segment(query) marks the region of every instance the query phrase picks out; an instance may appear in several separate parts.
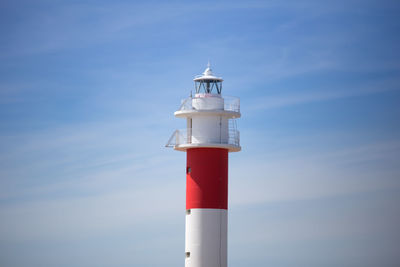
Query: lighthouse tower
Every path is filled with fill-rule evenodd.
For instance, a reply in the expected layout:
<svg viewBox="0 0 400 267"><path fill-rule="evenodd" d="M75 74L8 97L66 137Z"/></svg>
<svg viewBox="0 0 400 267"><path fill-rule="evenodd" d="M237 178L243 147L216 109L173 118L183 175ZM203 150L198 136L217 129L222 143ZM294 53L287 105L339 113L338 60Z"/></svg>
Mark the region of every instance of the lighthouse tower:
<svg viewBox="0 0 400 267"><path fill-rule="evenodd" d="M240 117L240 103L238 98L222 96L222 78L214 76L209 63L203 74L194 78L195 88L195 95L183 100L179 110L174 113L175 117L187 119L187 128L183 130L176 130L168 141L167 146L172 147L176 150L187 152L186 177L186 204L185 267L227 267L227 220L228 198L228 153L241 151L239 133L236 128L236 123L235 119Z"/></svg>

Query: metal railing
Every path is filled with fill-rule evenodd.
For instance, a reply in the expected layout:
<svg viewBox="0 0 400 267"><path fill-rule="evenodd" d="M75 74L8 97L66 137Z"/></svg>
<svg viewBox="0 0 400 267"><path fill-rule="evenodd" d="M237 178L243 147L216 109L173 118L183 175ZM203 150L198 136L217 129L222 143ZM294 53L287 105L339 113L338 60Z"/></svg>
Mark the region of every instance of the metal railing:
<svg viewBox="0 0 400 267"><path fill-rule="evenodd" d="M224 110L227 111L240 112L240 99L236 97L229 96L225 96L223 97L224 101ZM194 110L195 109L192 105L192 99L194 99L197 97L189 97L187 98L182 100L179 108L178 111L190 110Z"/></svg>
<svg viewBox="0 0 400 267"><path fill-rule="evenodd" d="M165 147L172 147L184 145L195 144L221 144L230 145L238 147L240 146L240 132L235 129L228 129L227 136L220 138L208 138L204 136L192 135L192 128L184 129L177 130L172 134L167 143Z"/></svg>
<svg viewBox="0 0 400 267"><path fill-rule="evenodd" d="M228 96L224 96L224 110L238 112L240 112L240 99L238 97Z"/></svg>

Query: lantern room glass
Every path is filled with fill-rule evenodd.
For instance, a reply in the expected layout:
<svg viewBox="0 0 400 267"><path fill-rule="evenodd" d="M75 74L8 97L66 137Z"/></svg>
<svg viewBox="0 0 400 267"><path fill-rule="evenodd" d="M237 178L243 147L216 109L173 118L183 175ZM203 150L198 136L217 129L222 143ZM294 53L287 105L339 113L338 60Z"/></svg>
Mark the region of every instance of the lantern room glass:
<svg viewBox="0 0 400 267"><path fill-rule="evenodd" d="M216 94L221 94L222 88L222 82L217 80L208 80L204 79L206 80L201 80L195 81L195 89L197 94L200 93L206 93L210 94L216 91L218 93Z"/></svg>

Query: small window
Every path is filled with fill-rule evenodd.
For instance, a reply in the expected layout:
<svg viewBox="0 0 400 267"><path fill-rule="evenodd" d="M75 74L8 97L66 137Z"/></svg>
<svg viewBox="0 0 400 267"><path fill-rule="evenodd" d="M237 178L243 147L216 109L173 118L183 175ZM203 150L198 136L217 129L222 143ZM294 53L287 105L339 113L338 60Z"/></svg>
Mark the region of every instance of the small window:
<svg viewBox="0 0 400 267"><path fill-rule="evenodd" d="M190 257L190 252L186 252L185 254L187 259L188 258Z"/></svg>
<svg viewBox="0 0 400 267"><path fill-rule="evenodd" d="M187 167L187 172L188 174L191 173L191 168L189 167Z"/></svg>
<svg viewBox="0 0 400 267"><path fill-rule="evenodd" d="M186 215L190 215L191 214L191 210L189 209L187 210L186 211Z"/></svg>

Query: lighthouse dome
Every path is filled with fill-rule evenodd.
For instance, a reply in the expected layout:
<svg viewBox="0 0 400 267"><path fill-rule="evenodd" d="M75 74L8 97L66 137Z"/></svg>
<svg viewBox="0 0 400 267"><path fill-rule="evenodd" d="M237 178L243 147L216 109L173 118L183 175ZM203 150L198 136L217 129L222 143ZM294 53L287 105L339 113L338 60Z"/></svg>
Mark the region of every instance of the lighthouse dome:
<svg viewBox="0 0 400 267"><path fill-rule="evenodd" d="M205 80L214 81L222 82L223 81L222 77L216 77L213 73L211 68L210 63L208 63L206 68L202 75L197 75L194 79L195 83L197 81Z"/></svg>

